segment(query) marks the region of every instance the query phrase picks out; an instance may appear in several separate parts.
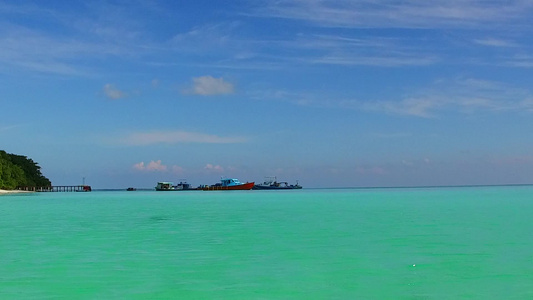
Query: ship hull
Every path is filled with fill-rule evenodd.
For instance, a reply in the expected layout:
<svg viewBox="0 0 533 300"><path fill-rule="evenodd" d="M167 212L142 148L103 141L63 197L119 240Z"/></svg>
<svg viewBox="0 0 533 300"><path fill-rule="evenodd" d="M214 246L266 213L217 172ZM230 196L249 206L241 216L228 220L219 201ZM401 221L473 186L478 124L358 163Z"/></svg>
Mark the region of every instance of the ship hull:
<svg viewBox="0 0 533 300"><path fill-rule="evenodd" d="M240 185L228 186L213 186L203 187L202 190L207 191L219 191L238 190L250 190L254 187L255 183L253 182L249 183L245 183Z"/></svg>
<svg viewBox="0 0 533 300"><path fill-rule="evenodd" d="M255 190L289 190L298 189L302 189L302 187L300 186L270 186L260 185L256 185L252 188Z"/></svg>
<svg viewBox="0 0 533 300"><path fill-rule="evenodd" d="M195 191L202 190L198 188L194 188L180 189L157 189L156 187L156 191Z"/></svg>

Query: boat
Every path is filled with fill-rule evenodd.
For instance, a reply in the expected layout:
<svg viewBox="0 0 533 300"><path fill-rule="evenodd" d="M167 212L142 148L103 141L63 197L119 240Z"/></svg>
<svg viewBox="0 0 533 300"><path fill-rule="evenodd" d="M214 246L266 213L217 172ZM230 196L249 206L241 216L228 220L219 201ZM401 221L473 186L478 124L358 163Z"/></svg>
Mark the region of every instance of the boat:
<svg viewBox="0 0 533 300"><path fill-rule="evenodd" d="M155 186L156 191L183 191L196 190L200 190L197 188L193 188L190 184L185 181L181 181L179 184L175 185L171 182L158 182L156 188Z"/></svg>
<svg viewBox="0 0 533 300"><path fill-rule="evenodd" d="M132 187L129 187L125 190L130 191L136 191L136 188Z"/></svg>
<svg viewBox="0 0 533 300"><path fill-rule="evenodd" d="M169 191L174 190L173 183L171 182L158 182L156 188L155 186L156 191Z"/></svg>
<svg viewBox="0 0 533 300"><path fill-rule="evenodd" d="M190 184L185 181L181 181L180 183L175 186L174 185L175 190L182 191L194 190L198 190L198 188L195 188L190 185Z"/></svg>
<svg viewBox="0 0 533 300"><path fill-rule="evenodd" d="M216 185L204 186L200 188L205 191L222 190L250 190L254 187L255 183L253 182L241 183L238 179L234 178L222 178L220 183L214 184Z"/></svg>
<svg viewBox="0 0 533 300"><path fill-rule="evenodd" d="M283 190L298 189L302 189L302 186L299 185L298 182L294 185L290 185L286 182L278 182L276 178L277 177L266 177L265 181L264 182L260 184L254 185L253 189L256 190Z"/></svg>
<svg viewBox="0 0 533 300"><path fill-rule="evenodd" d="M92 190L91 186L87 185L83 184L85 185L80 185L78 190L75 191L77 192L91 192Z"/></svg>
<svg viewBox="0 0 533 300"><path fill-rule="evenodd" d="M85 177L83 177L82 182L83 182L82 185L79 186L80 189L76 190L78 192L91 192L92 190L91 186L85 184Z"/></svg>

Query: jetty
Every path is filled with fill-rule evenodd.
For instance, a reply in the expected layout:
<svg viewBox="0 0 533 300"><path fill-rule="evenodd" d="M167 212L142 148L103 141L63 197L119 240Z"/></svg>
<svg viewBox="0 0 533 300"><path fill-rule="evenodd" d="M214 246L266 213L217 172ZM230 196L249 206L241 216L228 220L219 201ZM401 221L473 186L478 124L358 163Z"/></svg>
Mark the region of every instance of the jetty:
<svg viewBox="0 0 533 300"><path fill-rule="evenodd" d="M91 186L87 185L76 185L72 186L54 186L38 187L32 186L18 187L18 190L24 191L41 192L89 192L92 190Z"/></svg>

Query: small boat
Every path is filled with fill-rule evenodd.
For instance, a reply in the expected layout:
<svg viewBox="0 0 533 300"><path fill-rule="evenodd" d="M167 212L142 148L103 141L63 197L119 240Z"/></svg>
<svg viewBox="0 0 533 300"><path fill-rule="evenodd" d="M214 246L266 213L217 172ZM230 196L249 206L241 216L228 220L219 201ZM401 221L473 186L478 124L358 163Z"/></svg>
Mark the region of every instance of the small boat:
<svg viewBox="0 0 533 300"><path fill-rule="evenodd" d="M174 185L175 190L182 191L194 190L198 190L198 188L193 188L190 184L185 181L181 181L180 183L175 186Z"/></svg>
<svg viewBox="0 0 533 300"><path fill-rule="evenodd" d="M130 187L126 189L128 190L126 191L136 191L136 188L132 187Z"/></svg>
<svg viewBox="0 0 533 300"><path fill-rule="evenodd" d="M79 188L81 188L75 191L77 192L91 192L92 190L91 186L87 185L80 185Z"/></svg>
<svg viewBox="0 0 533 300"><path fill-rule="evenodd" d="M83 184L79 186L81 189L75 191L80 192L91 192L92 190L91 186L85 184L85 177L83 177Z"/></svg>
<svg viewBox="0 0 533 300"><path fill-rule="evenodd" d="M220 183L218 183L214 185L201 187L201 189L205 191L220 190L250 190L254 187L255 183L253 182L241 183L238 179L232 178L222 178Z"/></svg>
<svg viewBox="0 0 533 300"><path fill-rule="evenodd" d="M175 185L171 182L158 182L156 188L155 186L156 191L184 191L195 190L199 190L198 188L194 188L188 183L182 180L179 184Z"/></svg>
<svg viewBox="0 0 533 300"><path fill-rule="evenodd" d="M302 189L302 186L299 185L298 182L294 185L290 185L286 182L278 182L276 178L277 177L267 177L264 182L260 184L254 185L253 189L256 190L281 190L298 189Z"/></svg>
<svg viewBox="0 0 533 300"><path fill-rule="evenodd" d="M158 182L156 188L155 186L156 191L169 191L174 190L173 183L171 182Z"/></svg>

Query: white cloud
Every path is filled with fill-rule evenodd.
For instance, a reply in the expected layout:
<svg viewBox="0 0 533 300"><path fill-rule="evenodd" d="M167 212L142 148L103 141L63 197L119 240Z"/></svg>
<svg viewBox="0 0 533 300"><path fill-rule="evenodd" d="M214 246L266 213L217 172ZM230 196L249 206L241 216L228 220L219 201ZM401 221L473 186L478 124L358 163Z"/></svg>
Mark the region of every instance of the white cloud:
<svg viewBox="0 0 533 300"><path fill-rule="evenodd" d="M226 81L222 78L215 78L211 76L202 76L193 78L193 84L192 88L190 92L194 94L207 96L212 95L230 94L234 92L234 85Z"/></svg>
<svg viewBox="0 0 533 300"><path fill-rule="evenodd" d="M112 84L105 84L103 90L105 96L110 99L115 100L125 97L126 95L125 93L117 88Z"/></svg>
<svg viewBox="0 0 533 300"><path fill-rule="evenodd" d="M156 160L158 161L152 161L146 165L145 164L144 162L141 162L133 165L133 168L140 171L159 171L163 172L168 170L167 166L162 164L161 160Z"/></svg>
<svg viewBox="0 0 533 300"><path fill-rule="evenodd" d="M162 131L140 132L133 133L119 140L122 144L131 145L141 145L164 144L191 143L200 143L221 144L240 143L245 142L245 139L241 137L220 137L220 136L194 132L181 131Z"/></svg>
<svg viewBox="0 0 533 300"><path fill-rule="evenodd" d="M180 166L176 165L174 165L170 167L166 165L162 164L162 160L159 160L155 161L151 161L147 164L144 162L140 162L133 165L133 169L140 171L147 172L165 172L169 171L175 174L183 174L184 172L184 168Z"/></svg>
<svg viewBox="0 0 533 300"><path fill-rule="evenodd" d="M152 161L147 165L146 169L150 171L165 171L167 170L167 166L161 164L161 160L157 160L159 161Z"/></svg>
<svg viewBox="0 0 533 300"><path fill-rule="evenodd" d="M145 170L145 167L144 162L140 162L138 163L133 165L133 168L137 170Z"/></svg>
<svg viewBox="0 0 533 300"><path fill-rule="evenodd" d="M222 166L218 165L206 164L206 165L203 169L209 172L213 172L218 173L224 172L224 168Z"/></svg>

